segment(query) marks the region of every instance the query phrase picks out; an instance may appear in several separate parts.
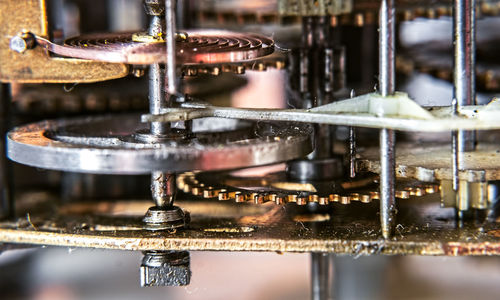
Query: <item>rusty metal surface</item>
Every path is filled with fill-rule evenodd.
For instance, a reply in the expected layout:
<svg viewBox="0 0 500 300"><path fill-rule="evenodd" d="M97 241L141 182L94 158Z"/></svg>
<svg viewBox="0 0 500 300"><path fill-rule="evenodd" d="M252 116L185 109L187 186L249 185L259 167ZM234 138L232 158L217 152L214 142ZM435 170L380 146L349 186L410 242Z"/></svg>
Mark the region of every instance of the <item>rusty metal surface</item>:
<svg viewBox="0 0 500 300"><path fill-rule="evenodd" d="M49 34L48 29L46 5L45 0L26 0L20 1L0 0L0 82L15 82L34 83L95 82L123 77L127 75L129 70L126 65L97 62L76 59L54 58L50 57L47 51L39 47L27 51L22 54L11 50L9 46L10 39L23 31L29 31L39 36L47 38Z"/></svg>
<svg viewBox="0 0 500 300"><path fill-rule="evenodd" d="M466 225L462 228L457 228L453 216L453 209L441 209L437 197L402 200L399 204L395 237L388 240L381 239L377 213L378 203L366 204L354 204L350 206L332 205L329 210L320 211L314 214L306 214L302 207L295 206L255 205L214 202L178 201L179 206L191 211L192 221L188 229L174 232L149 232L141 228L140 218L150 204L150 201L84 203L67 205L57 209L51 202L51 198L44 194L33 194L25 199L18 199L19 207L26 207L18 212L18 220L0 222L0 242L10 243L131 250L199 250L302 252L330 252L357 255L385 254L446 255L452 256L471 255L500 255L500 224L494 221L480 225Z"/></svg>

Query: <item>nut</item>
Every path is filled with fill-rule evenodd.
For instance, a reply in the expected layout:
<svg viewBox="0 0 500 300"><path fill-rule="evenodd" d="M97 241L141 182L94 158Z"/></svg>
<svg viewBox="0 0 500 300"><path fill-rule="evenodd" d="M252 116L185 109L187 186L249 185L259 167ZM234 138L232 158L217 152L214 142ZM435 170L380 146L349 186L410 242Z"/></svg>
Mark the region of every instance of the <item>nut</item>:
<svg viewBox="0 0 500 300"><path fill-rule="evenodd" d="M189 284L191 276L189 251L169 251L167 252L147 252L143 258L140 270L141 274L141 287L160 286L184 286Z"/></svg>

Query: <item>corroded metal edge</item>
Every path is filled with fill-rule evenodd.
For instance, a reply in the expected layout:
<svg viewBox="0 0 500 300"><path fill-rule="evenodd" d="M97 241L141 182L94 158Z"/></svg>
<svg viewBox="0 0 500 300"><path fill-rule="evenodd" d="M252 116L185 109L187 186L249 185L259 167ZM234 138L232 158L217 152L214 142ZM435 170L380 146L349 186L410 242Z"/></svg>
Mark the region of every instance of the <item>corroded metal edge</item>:
<svg viewBox="0 0 500 300"><path fill-rule="evenodd" d="M451 242L409 242L378 240L365 241L359 240L350 241L342 240L323 240L317 239L305 240L267 239L215 239L168 238L164 237L151 238L131 237L121 237L115 236L111 233L90 235L7 229L0 229L0 242L5 243L73 247L136 251L161 250L210 251L254 251L277 252L322 252L352 255L414 255L437 256L489 256L500 255L500 242L469 243Z"/></svg>
<svg viewBox="0 0 500 300"><path fill-rule="evenodd" d="M108 249L138 251L170 250L185 251L247 251L284 252L320 252L353 255L484 256L500 255L500 219L468 223L461 227L457 226L453 216L453 209L440 208L438 194L398 202L397 224L394 237L385 240L381 236L377 213L378 203L365 204L355 203L348 206L333 204L314 213L308 213L304 207L289 205L285 207L272 204L253 205L249 202L237 204L226 202L189 199L178 201L178 205L191 212L192 220L188 228L181 230L154 232L143 229L141 218L151 201L81 202L61 206L55 210L51 198L41 206L33 206L33 200L43 199L37 194L23 205L23 201L18 201L18 219L0 222L0 243Z"/></svg>
<svg viewBox="0 0 500 300"><path fill-rule="evenodd" d="M234 239L228 238L224 239L218 238L214 239L204 238L193 239L189 238L145 237L123 237L115 236L111 232L103 234L90 235L24 230L0 229L0 242L8 243L76 247L108 249L141 251L152 250L179 250L202 251L258 251L281 252L329 252L342 254L361 255L386 254L388 255L405 254L432 255L449 255L453 256L468 255L500 255L500 243L470 244L464 245L460 243L419 242L421 243L379 240L367 241L323 240L317 239L297 240L275 239Z"/></svg>

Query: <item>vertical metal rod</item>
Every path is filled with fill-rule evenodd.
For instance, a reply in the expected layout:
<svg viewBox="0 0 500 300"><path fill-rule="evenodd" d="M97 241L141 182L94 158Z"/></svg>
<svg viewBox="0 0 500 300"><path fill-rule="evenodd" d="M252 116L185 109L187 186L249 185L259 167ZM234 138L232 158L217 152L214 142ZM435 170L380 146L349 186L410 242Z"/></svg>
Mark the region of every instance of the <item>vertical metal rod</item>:
<svg viewBox="0 0 500 300"><path fill-rule="evenodd" d="M349 127L349 172L350 178L354 178L356 175L356 135L355 128L353 127Z"/></svg>
<svg viewBox="0 0 500 300"><path fill-rule="evenodd" d="M165 68L159 64L151 64L149 70L149 108L151 114L159 114L162 112L162 108L166 108L165 81L164 82L165 75ZM151 18L148 35L158 37L163 37L165 30L165 23L162 16L156 15ZM167 134L169 131L170 127L169 123L152 122L151 125L151 133L156 135Z"/></svg>
<svg viewBox="0 0 500 300"><path fill-rule="evenodd" d="M394 222L395 200L395 134L393 130L385 129L380 130L380 163L381 167L380 176L380 215L382 234L384 238L389 238L393 232ZM395 88L395 11L394 0L382 0L379 15L379 87L381 95L385 97L394 94Z"/></svg>
<svg viewBox="0 0 500 300"><path fill-rule="evenodd" d="M459 113L460 107L464 105L474 105L476 102L475 85L475 77L476 27L476 21L475 17L476 9L476 0L454 0L453 36L454 40L454 92L452 106L455 115ZM463 153L475 149L476 140L474 131L457 131L452 133L452 148L453 190L458 191L459 175L459 171L463 163Z"/></svg>
<svg viewBox="0 0 500 300"><path fill-rule="evenodd" d="M356 165L356 133L355 128L351 126L350 128L349 126L349 172L350 178L354 178L356 175L356 169L355 171ZM351 89L350 98L354 98L355 96L355 91Z"/></svg>
<svg viewBox="0 0 500 300"><path fill-rule="evenodd" d="M333 299L333 267L331 258L329 254L321 253L316 253L312 252L311 255L311 300L322 300Z"/></svg>
<svg viewBox="0 0 500 300"><path fill-rule="evenodd" d="M165 69L158 64L152 64L149 68L149 109L151 114L162 114L162 108L165 108L166 103L165 98L165 88L164 79ZM159 135L167 134L170 129L170 124L165 122L152 122L150 126L150 130L152 134Z"/></svg>
<svg viewBox="0 0 500 300"><path fill-rule="evenodd" d="M149 34L155 36L164 37L166 42L166 67L159 64L151 64L149 71L149 94L150 110L151 114L160 114L163 108L170 107L174 98L177 93L176 58L176 52L175 47L176 37L175 0L165 0L165 16L156 15L152 17L149 30ZM152 196L156 206L167 207L172 206L175 196L175 174L171 174L157 171L151 174L151 188ZM170 131L170 124L157 122L152 122L150 132L154 135L167 135Z"/></svg>
<svg viewBox="0 0 500 300"><path fill-rule="evenodd" d="M151 173L151 190L152 196L156 206L163 207L172 207L175 199L176 189L176 185L175 174L163 173L165 172L158 171Z"/></svg>
<svg viewBox="0 0 500 300"><path fill-rule="evenodd" d="M394 0L382 0L381 3L379 19L379 88L382 96L388 96L394 94L395 88L395 20L395 11Z"/></svg>
<svg viewBox="0 0 500 300"><path fill-rule="evenodd" d="M166 84L167 86L166 91L168 95L177 95L177 85L176 62L176 0L165 0L165 12L166 30L165 34L166 48Z"/></svg>
<svg viewBox="0 0 500 300"><path fill-rule="evenodd" d="M454 112L459 112L461 106L468 105L474 105L476 101L475 84L475 29L475 22L476 0L454 0L454 69L454 97L457 101L457 105ZM475 147L474 132L468 131L459 131L458 138L458 148L459 152L472 151Z"/></svg>
<svg viewBox="0 0 500 300"><path fill-rule="evenodd" d="M11 165L6 156L5 140L3 137L0 143L0 218L13 217L15 214L15 210L12 192L13 190L13 186L11 170ZM8 130L10 125L10 108L12 100L10 86L9 84L0 84L0 131L2 136L6 136Z"/></svg>

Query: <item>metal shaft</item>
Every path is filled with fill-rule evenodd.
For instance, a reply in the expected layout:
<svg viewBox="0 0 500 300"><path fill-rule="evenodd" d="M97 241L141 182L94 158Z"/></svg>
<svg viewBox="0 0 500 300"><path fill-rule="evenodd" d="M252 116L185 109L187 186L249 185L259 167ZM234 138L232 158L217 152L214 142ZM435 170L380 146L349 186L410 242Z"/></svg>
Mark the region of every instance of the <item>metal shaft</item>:
<svg viewBox="0 0 500 300"><path fill-rule="evenodd" d="M0 218L13 217L15 214L15 209L12 194L13 186L10 162L9 161L6 156L5 139L0 142ZM10 108L12 99L11 98L11 94L10 85L6 84L0 84L0 131L2 136L6 136L10 123Z"/></svg>
<svg viewBox="0 0 500 300"><path fill-rule="evenodd" d="M324 300L333 299L333 267L331 255L323 253L316 253L312 252L311 255L311 300Z"/></svg>
<svg viewBox="0 0 500 300"><path fill-rule="evenodd" d="M165 77L165 68L157 64L151 64L149 70L149 108L151 114L162 114L162 108L166 108L166 100L164 79ZM160 135L167 134L170 129L170 123L166 122L152 122L150 126L151 133L156 135Z"/></svg>
<svg viewBox="0 0 500 300"><path fill-rule="evenodd" d="M350 178L355 178L356 176L356 135L355 128L353 127L349 127L349 172Z"/></svg>
<svg viewBox="0 0 500 300"><path fill-rule="evenodd" d="M380 176L380 214L382 234L384 238L389 238L392 233L394 225L395 197L395 134L393 130L386 129L382 129L380 133L380 163L381 167ZM394 0L382 0L379 15L379 88L382 96L389 96L394 94L395 88L395 11Z"/></svg>
<svg viewBox="0 0 500 300"><path fill-rule="evenodd" d="M166 65L154 64L150 66L149 75L149 92L150 114L161 114L163 108L171 107L173 96L177 93L176 70L176 65L175 34L176 30L175 9L175 1L165 0L165 15L154 15L150 23L149 34L155 36L164 37L166 42ZM151 175L151 193L156 206L165 207L172 207L175 196L175 174L160 172L153 172ZM151 134L156 135L167 135L170 131L170 124L166 122L151 122Z"/></svg>
<svg viewBox="0 0 500 300"><path fill-rule="evenodd" d="M162 172L153 172L151 175L151 190L152 196L156 206L163 207L171 207L175 199L176 189L176 183L175 174L171 174Z"/></svg>
<svg viewBox="0 0 500 300"><path fill-rule="evenodd" d="M165 0L165 14L166 30L165 34L166 48L166 70L167 97L171 95L176 95L177 91L176 57L176 0Z"/></svg>
<svg viewBox="0 0 500 300"><path fill-rule="evenodd" d="M355 178L356 174L356 169L355 171L356 165L356 132L355 128L351 126L350 128L349 126L349 172L350 178ZM355 92L356 91L352 90L351 91L350 97L353 98L355 97Z"/></svg>
<svg viewBox="0 0 500 300"><path fill-rule="evenodd" d="M476 104L475 83L475 52L476 48L475 31L475 24L476 0L454 0L453 36L454 38L454 91L452 107L454 114L458 114L461 106ZM458 131L452 133L453 177L453 186L454 190L458 189L458 172L461 168L464 152L473 151L476 143L474 131Z"/></svg>
<svg viewBox="0 0 500 300"><path fill-rule="evenodd" d="M475 87L475 16L476 0L454 0L454 59L454 97L457 102L456 111L459 111L461 106L468 105L475 105L476 100ZM475 147L475 143L474 132L468 131L460 131L458 135L458 148L459 152L472 151Z"/></svg>

